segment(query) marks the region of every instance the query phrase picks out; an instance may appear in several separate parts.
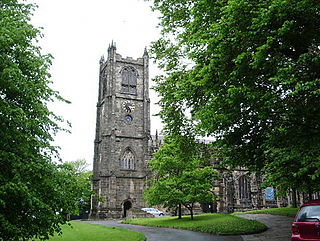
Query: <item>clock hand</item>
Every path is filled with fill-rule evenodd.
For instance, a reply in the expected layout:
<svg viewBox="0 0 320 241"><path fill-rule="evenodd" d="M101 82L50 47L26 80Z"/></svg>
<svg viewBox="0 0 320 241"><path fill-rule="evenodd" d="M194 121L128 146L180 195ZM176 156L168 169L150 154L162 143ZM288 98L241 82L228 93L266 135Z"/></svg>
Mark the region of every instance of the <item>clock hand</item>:
<svg viewBox="0 0 320 241"><path fill-rule="evenodd" d="M128 113L132 113L131 112L130 104L126 103L128 104L125 104L125 108Z"/></svg>

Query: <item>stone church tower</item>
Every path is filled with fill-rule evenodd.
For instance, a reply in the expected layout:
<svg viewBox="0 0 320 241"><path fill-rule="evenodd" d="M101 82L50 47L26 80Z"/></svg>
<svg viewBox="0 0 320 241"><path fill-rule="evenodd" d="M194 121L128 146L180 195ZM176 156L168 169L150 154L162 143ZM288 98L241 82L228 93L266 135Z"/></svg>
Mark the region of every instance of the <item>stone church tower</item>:
<svg viewBox="0 0 320 241"><path fill-rule="evenodd" d="M148 144L150 137L150 106L148 76L148 66L149 58L146 50L141 58L136 59L128 58L124 58L119 54L116 53L116 47L113 42L108 49L108 55L106 60L102 57L100 61L99 86L99 95L97 105L96 135L94 146L93 189L102 199L93 198L90 217L93 218L122 218L135 211L137 212L146 205L142 198L143 193L148 175L147 162L150 158Z"/></svg>

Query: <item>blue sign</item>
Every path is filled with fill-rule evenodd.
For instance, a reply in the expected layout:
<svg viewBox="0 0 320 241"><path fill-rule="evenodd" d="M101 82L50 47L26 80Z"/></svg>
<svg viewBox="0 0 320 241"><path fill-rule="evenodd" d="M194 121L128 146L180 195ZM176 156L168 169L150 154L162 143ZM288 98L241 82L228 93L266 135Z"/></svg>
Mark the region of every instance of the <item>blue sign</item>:
<svg viewBox="0 0 320 241"><path fill-rule="evenodd" d="M275 200L275 195L274 188L266 188L264 191L264 196L266 200Z"/></svg>

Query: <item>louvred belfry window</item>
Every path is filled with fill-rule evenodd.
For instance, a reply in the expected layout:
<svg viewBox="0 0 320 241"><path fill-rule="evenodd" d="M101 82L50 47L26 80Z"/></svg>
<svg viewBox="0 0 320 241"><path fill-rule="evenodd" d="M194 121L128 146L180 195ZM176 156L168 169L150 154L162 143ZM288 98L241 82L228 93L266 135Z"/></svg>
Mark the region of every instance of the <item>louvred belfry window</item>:
<svg viewBox="0 0 320 241"><path fill-rule="evenodd" d="M137 79L138 75L136 69L130 66L127 66L122 69L122 74L121 72L122 78L122 92L125 93L135 95L137 94Z"/></svg>

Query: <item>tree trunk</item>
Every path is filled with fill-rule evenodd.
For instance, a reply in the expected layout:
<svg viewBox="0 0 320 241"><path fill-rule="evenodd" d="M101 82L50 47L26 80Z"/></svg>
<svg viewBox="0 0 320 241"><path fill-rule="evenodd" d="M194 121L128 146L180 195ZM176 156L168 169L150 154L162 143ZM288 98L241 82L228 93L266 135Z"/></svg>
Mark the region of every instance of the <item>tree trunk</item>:
<svg viewBox="0 0 320 241"><path fill-rule="evenodd" d="M181 204L179 204L178 207L178 219L181 219L182 217L181 208Z"/></svg>
<svg viewBox="0 0 320 241"><path fill-rule="evenodd" d="M189 210L191 215L191 220L193 220L193 202L190 206Z"/></svg>
<svg viewBox="0 0 320 241"><path fill-rule="evenodd" d="M308 198L309 200L307 201L311 201L312 199L312 191L310 189L308 192Z"/></svg>
<svg viewBox="0 0 320 241"><path fill-rule="evenodd" d="M296 190L294 189L292 189L292 207L295 208L297 207L297 199Z"/></svg>

